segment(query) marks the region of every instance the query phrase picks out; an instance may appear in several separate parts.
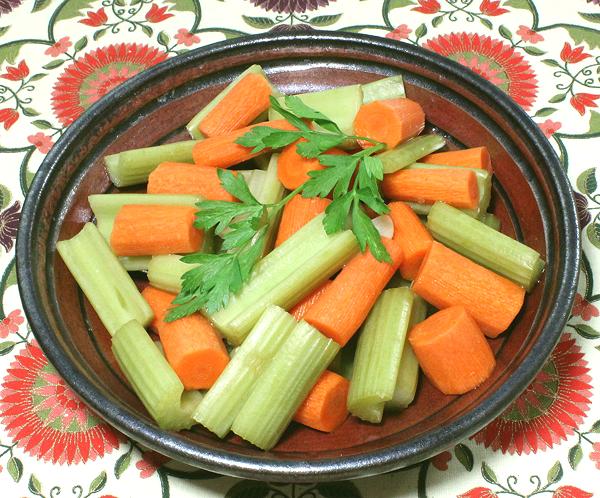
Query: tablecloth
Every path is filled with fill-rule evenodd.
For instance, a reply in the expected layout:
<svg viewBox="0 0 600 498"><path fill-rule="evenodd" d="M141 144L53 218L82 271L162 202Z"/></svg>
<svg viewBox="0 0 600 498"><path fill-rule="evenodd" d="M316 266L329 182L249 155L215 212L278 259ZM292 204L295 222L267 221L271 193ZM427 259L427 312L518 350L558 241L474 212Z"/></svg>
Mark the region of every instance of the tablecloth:
<svg viewBox="0 0 600 498"><path fill-rule="evenodd" d="M600 330L599 310L600 290L594 279L600 268L600 192L596 170L600 160L600 0L253 0L0 0L0 455L0 497L26 497L208 497L247 498L462 497L477 498L549 496L560 498L600 496ZM88 107L125 80L162 60L216 41L270 31L294 31L324 29L368 33L422 46L455 60L502 88L531 115L556 149L575 191L584 247L582 271L574 308L558 346L533 383L501 416L476 435L432 459L411 468L375 477L339 483L302 485L256 482L220 476L170 462L120 435L90 412L46 360L25 320L16 283L14 245L23 198L39 164L62 133Z"/></svg>

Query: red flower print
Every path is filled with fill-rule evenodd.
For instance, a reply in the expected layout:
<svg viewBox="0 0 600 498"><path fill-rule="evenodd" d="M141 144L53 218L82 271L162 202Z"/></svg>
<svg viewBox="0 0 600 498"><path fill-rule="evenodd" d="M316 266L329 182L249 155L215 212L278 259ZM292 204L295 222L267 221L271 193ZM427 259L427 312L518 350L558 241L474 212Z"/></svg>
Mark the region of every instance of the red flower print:
<svg viewBox="0 0 600 498"><path fill-rule="evenodd" d="M595 102L600 96L600 95L596 95L587 93L579 93L572 96L570 100L570 104L583 116L586 110L586 107L597 107L597 104Z"/></svg>
<svg viewBox="0 0 600 498"><path fill-rule="evenodd" d="M560 129L562 125L560 122L555 122L547 118L544 122L539 124L539 126L542 131L546 137L550 137Z"/></svg>
<svg viewBox="0 0 600 498"><path fill-rule="evenodd" d="M145 16L146 20L152 23L158 23L169 18L173 16L173 14L165 13L168 7L166 6L160 8L155 4L153 3L150 9Z"/></svg>
<svg viewBox="0 0 600 498"><path fill-rule="evenodd" d="M457 498L499 498L491 489L483 487L477 487L457 496Z"/></svg>
<svg viewBox="0 0 600 498"><path fill-rule="evenodd" d="M180 28L174 38L178 40L178 44L182 44L188 47L196 43L200 43L200 37L191 33L186 28Z"/></svg>
<svg viewBox="0 0 600 498"><path fill-rule="evenodd" d="M112 495L102 495L98 498L117 498L116 496Z"/></svg>
<svg viewBox="0 0 600 498"><path fill-rule="evenodd" d="M145 479L153 475L158 468L164 463L168 461L169 459L163 455L157 453L153 451L147 451L142 454L142 459L136 463L136 467L140 472L140 477Z"/></svg>
<svg viewBox="0 0 600 498"><path fill-rule="evenodd" d="M512 97L514 101L521 105L525 110L529 110L536 99L537 93L537 81L535 73L527 61L511 46L488 36L465 32L441 35L426 42L424 47L466 65L479 74L493 82Z"/></svg>
<svg viewBox="0 0 600 498"><path fill-rule="evenodd" d="M29 69L25 61L23 60L16 66L8 66L6 69L6 73L0 75L0 77L13 81L18 81L22 80L27 77L29 73Z"/></svg>
<svg viewBox="0 0 600 498"><path fill-rule="evenodd" d="M427 14L432 14L436 13L440 10L441 6L437 0L418 0L419 7L415 7L410 10L412 10Z"/></svg>
<svg viewBox="0 0 600 498"><path fill-rule="evenodd" d="M564 333L548 361L532 383L500 416L473 437L475 441L493 449L512 454L535 453L539 450L543 451L564 440L580 425L591 402L589 369L580 348L569 333Z"/></svg>
<svg viewBox="0 0 600 498"><path fill-rule="evenodd" d="M68 48L72 46L72 44L68 36L60 39L55 43L46 49L45 54L53 57L57 57L62 54L67 52Z"/></svg>
<svg viewBox="0 0 600 498"><path fill-rule="evenodd" d="M394 30L386 34L386 38L398 40L407 39L409 35L412 31L406 24L402 24L397 26Z"/></svg>
<svg viewBox="0 0 600 498"><path fill-rule="evenodd" d="M111 428L96 418L80 400L49 363L35 341L25 346L18 354L8 370L1 387L0 396L0 419L9 436L27 453L40 459L61 464L71 464L93 460L106 454L119 446L118 438Z"/></svg>
<svg viewBox="0 0 600 498"><path fill-rule="evenodd" d="M544 37L540 34L526 26L520 25L518 31L517 29L516 34L520 36L523 40L523 41L534 44L544 40Z"/></svg>
<svg viewBox="0 0 600 498"><path fill-rule="evenodd" d="M500 0L483 0L479 8L481 13L485 15L492 16L498 16L508 12L508 10L500 7Z"/></svg>
<svg viewBox="0 0 600 498"><path fill-rule="evenodd" d="M0 323L0 338L6 338L9 333L13 333L18 331L19 327L24 321L24 317L21 316L21 310L14 310L5 317Z"/></svg>
<svg viewBox="0 0 600 498"><path fill-rule="evenodd" d="M599 311L597 307L586 300L584 298L581 294L577 293L575 297L574 303L572 311L573 316L579 316L585 321L589 321L592 317L596 317L599 315Z"/></svg>
<svg viewBox="0 0 600 498"><path fill-rule="evenodd" d="M584 46L580 46L573 49L569 43L566 41L560 54L560 58L564 61L568 63L576 63L581 61L591 56L591 54L583 53Z"/></svg>
<svg viewBox="0 0 600 498"><path fill-rule="evenodd" d="M36 133L36 134L28 136L28 140L31 144L35 145L38 150L39 151L44 154L47 154L50 150L54 143L51 137L41 132Z"/></svg>
<svg viewBox="0 0 600 498"><path fill-rule="evenodd" d="M572 486L561 486L555 490L551 498L589 498L593 496L593 494L582 490L579 488Z"/></svg>
<svg viewBox="0 0 600 498"><path fill-rule="evenodd" d="M4 129L7 130L18 120L19 116L18 112L13 109L0 109L0 123L3 123Z"/></svg>
<svg viewBox="0 0 600 498"><path fill-rule="evenodd" d="M431 458L431 462L434 467L440 471L444 471L448 469L448 462L452 459L452 455L449 451L445 451Z"/></svg>
<svg viewBox="0 0 600 498"><path fill-rule="evenodd" d="M87 17L78 21L80 23L93 27L98 27L102 25L107 22L108 18L104 10L104 8L100 8L97 12L89 11L86 13Z"/></svg>
<svg viewBox="0 0 600 498"><path fill-rule="evenodd" d="M595 442L592 446L593 451L591 452L589 456L591 460L596 463L595 464L596 468L600 470L600 442Z"/></svg>

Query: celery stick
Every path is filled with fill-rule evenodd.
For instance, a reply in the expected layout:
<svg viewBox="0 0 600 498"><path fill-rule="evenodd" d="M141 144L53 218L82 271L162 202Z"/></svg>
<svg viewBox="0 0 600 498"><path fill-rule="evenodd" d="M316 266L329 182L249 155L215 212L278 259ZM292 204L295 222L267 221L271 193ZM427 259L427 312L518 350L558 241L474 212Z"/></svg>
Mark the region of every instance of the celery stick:
<svg viewBox="0 0 600 498"><path fill-rule="evenodd" d="M285 189L279 180L277 168L278 166L279 154L272 154L261 185L257 192L253 194L258 201L264 204L274 204L280 201L283 197ZM272 250L277 232L282 211L280 210L271 222L266 235L266 242L263 252L263 256L267 254Z"/></svg>
<svg viewBox="0 0 600 498"><path fill-rule="evenodd" d="M143 325L147 325L153 318L151 308L141 295L132 279L121 265L94 224L86 223L81 231L71 239L57 242L56 247L66 265L88 299L106 328L110 334L114 335L119 328L131 320L136 320Z"/></svg>
<svg viewBox="0 0 600 498"><path fill-rule="evenodd" d="M387 77L366 84L360 85L363 93L363 99L362 103L366 104L374 101L381 100L401 98L405 97L405 91L402 76L398 75L397 76Z"/></svg>
<svg viewBox="0 0 600 498"><path fill-rule="evenodd" d="M376 156L382 160L384 169L384 174L389 174L409 166L419 159L443 147L446 143L444 138L438 135L431 134L429 135L423 135L415 137L400 145L393 149L381 153Z"/></svg>
<svg viewBox="0 0 600 498"><path fill-rule="evenodd" d="M237 295L232 295L226 307L209 316L228 341L234 345L240 344L266 308L272 304L288 309L321 284L344 265L348 260L358 252L358 246L354 234L348 230L331 235L326 234L322 225L323 215L319 215L266 256L257 264L248 282Z"/></svg>
<svg viewBox="0 0 600 498"><path fill-rule="evenodd" d="M295 412L319 377L332 360L340 348L336 342L324 336L317 330L302 320L297 324L258 380L251 393L233 422L232 431L239 436L264 450L268 450L275 445L291 421Z"/></svg>
<svg viewBox="0 0 600 498"><path fill-rule="evenodd" d="M127 256L123 257L117 257L122 266L128 271L147 271L152 256Z"/></svg>
<svg viewBox="0 0 600 498"><path fill-rule="evenodd" d="M452 249L480 264L506 277L525 288L529 292L536 284L544 267L544 263L538 252L477 220L442 202L438 202L433 205L428 216L427 227L435 238Z"/></svg>
<svg viewBox="0 0 600 498"><path fill-rule="evenodd" d="M148 267L148 272L147 276L150 284L154 287L176 294L181 291L181 280L184 273L192 269L197 265L185 263L181 261L181 256L177 255L158 255L152 257Z"/></svg>
<svg viewBox="0 0 600 498"><path fill-rule="evenodd" d="M499 218L493 214L491 213L485 213L485 215L481 217L481 221L487 225L489 227L497 231L500 230L501 226L501 222Z"/></svg>
<svg viewBox="0 0 600 498"><path fill-rule="evenodd" d="M249 74L259 74L264 76L268 80L266 75L260 65L254 64L249 67L241 73L224 89L209 103L199 112L198 112L186 126L187 129L191 137L195 139L200 139L204 137L198 128L198 126L209 113L237 84L244 77ZM272 87L274 96L279 96L280 94L277 90Z"/></svg>
<svg viewBox="0 0 600 498"><path fill-rule="evenodd" d="M165 429L178 430L191 427L195 423L191 416L201 398L200 393L193 391L183 396L183 385L167 361L143 327L136 321L130 321L118 329L112 339L112 350L122 370L138 396L150 414L161 428Z"/></svg>
<svg viewBox="0 0 600 498"><path fill-rule="evenodd" d="M237 348L228 365L207 393L194 414L194 419L212 432L222 438L228 433L234 420L263 372L297 323L292 316L282 309L276 306L270 306L265 311L242 344Z"/></svg>
<svg viewBox="0 0 600 498"><path fill-rule="evenodd" d="M374 423L381 422L383 403L392 399L396 383L401 358L409 323L414 295L408 287L400 287L386 290L381 294L366 320L359 337L348 398L348 409L354 415L364 420Z"/></svg>
<svg viewBox="0 0 600 498"><path fill-rule="evenodd" d="M118 187L128 186L147 182L149 174L162 162L168 161L193 163L192 148L198 140L190 140L131 150L109 155L104 157L105 165L110 178L114 185Z"/></svg>

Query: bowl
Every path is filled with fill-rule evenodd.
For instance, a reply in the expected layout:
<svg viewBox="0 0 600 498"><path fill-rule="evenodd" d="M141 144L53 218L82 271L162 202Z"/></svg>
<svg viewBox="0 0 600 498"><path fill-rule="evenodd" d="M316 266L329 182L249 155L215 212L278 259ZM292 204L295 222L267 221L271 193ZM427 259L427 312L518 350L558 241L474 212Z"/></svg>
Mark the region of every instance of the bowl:
<svg viewBox="0 0 600 498"><path fill-rule="evenodd" d="M122 432L146 446L172 458L214 472L256 479L303 482L353 478L394 470L421 461L475 433L503 411L534 378L558 340L572 305L579 267L580 239L570 184L547 140L526 114L499 89L462 66L418 47L366 35L313 32L299 35L271 34L225 41L167 60L127 81L94 105L69 127L41 165L25 201L17 244L18 281L26 314L40 346L66 381L96 413ZM446 136L451 148L487 145L495 168L493 212L502 220L503 231L539 251L548 264L541 282L527 298L523 309L507 333L492 341L498 363L491 378L481 387L463 396L445 396L422 379L414 404L401 413L386 415L381 425L371 425L350 417L339 430L327 435L298 425L291 426L275 449L264 453L232 435L222 441L200 427L178 433L158 429L130 389L110 351L110 338L55 251L56 241L74 236L92 215L86 196L113 190L101 160L105 154L187 138L183 125L238 74L251 63L261 64L274 83L285 93L296 93L373 80L398 73L405 76L407 96L422 103L431 129Z"/></svg>

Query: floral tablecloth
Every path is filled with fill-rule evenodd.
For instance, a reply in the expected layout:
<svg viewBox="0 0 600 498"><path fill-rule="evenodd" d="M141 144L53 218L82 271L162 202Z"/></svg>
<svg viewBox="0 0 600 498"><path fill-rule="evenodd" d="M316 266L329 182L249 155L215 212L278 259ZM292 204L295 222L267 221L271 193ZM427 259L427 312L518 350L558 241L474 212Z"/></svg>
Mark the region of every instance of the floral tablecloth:
<svg viewBox="0 0 600 498"><path fill-rule="evenodd" d="M593 280L600 270L600 194L596 175L600 146L600 0L227 0L0 0L0 497L195 497L262 498L447 497L494 498L498 496L580 498L600 495L600 327L599 312L600 290ZM16 283L14 245L24 196L40 162L61 134L85 109L128 78L165 59L206 44L257 32L324 29L375 34L419 45L456 60L503 89L530 114L556 148L574 186L583 234L583 266L574 309L557 349L530 387L496 420L472 438L415 467L372 478L339 483L302 485L251 482L216 475L181 466L145 450L116 432L92 414L48 363L25 321Z"/></svg>

